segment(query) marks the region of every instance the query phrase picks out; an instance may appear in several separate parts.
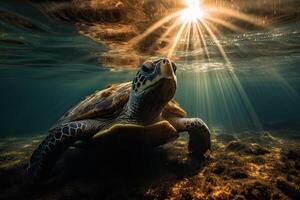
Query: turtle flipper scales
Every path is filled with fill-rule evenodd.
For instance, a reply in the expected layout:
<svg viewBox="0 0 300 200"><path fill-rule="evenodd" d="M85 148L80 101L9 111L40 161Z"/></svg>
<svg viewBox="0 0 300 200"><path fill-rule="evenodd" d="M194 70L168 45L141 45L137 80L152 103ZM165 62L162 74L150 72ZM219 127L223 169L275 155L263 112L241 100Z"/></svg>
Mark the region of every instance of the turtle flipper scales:
<svg viewBox="0 0 300 200"><path fill-rule="evenodd" d="M82 139L89 138L98 131L100 126L99 121L93 120L83 120L81 121L77 121L63 124L54 128L49 131L49 134L37 148L33 153L30 160L28 168L28 174L33 180L38 181L42 180L48 176L50 171L62 152L65 150L77 140Z"/></svg>

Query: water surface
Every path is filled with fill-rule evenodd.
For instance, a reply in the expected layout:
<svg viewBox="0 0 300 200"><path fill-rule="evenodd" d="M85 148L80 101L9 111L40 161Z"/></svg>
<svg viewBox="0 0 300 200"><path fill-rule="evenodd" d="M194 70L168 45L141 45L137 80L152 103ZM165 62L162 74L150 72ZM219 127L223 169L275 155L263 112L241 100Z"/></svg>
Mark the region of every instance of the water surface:
<svg viewBox="0 0 300 200"><path fill-rule="evenodd" d="M0 13L10 16L0 19L0 88L1 126L0 137L41 133L46 131L58 118L72 106L94 91L100 89L111 83L131 81L136 71L131 70L109 70L99 64L97 54L108 50L104 46L80 35L71 25L55 21L47 17L31 4L25 3L18 7L12 4L0 2ZM233 131L272 129L279 130L285 129L292 130L299 130L300 110L300 23L293 23L267 30L253 31L242 34L229 34L219 39L229 57L234 70L229 70L224 60L216 50L214 42L207 40L211 56L210 62L204 59L194 59L200 52L193 52L189 59L179 62L178 79L178 87L176 99L187 111L190 116L197 116L203 118L213 130L222 129Z"/></svg>

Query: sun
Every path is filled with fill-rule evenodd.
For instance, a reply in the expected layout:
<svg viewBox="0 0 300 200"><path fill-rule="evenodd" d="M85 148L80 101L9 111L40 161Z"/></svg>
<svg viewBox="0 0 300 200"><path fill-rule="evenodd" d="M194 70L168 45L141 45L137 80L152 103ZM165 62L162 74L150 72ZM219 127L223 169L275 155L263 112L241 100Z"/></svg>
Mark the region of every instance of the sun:
<svg viewBox="0 0 300 200"><path fill-rule="evenodd" d="M188 7L181 11L180 16L181 21L184 23L191 22L203 19L203 18L205 15L205 13L203 8L201 5L199 0L185 0L185 2L186 6Z"/></svg>
<svg viewBox="0 0 300 200"><path fill-rule="evenodd" d="M200 19L200 20L204 17L204 13L202 9L200 7L198 8L191 7L191 8L184 9L181 14L180 17L181 21L184 22L191 22L196 21Z"/></svg>

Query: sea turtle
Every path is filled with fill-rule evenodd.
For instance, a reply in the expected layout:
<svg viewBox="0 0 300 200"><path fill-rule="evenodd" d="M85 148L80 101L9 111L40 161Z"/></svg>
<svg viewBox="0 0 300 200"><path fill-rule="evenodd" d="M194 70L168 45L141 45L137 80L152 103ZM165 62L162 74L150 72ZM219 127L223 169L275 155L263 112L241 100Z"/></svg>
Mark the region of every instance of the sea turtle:
<svg viewBox="0 0 300 200"><path fill-rule="evenodd" d="M162 58L156 60L143 62L132 82L110 85L102 91L98 91L89 96L62 116L54 126L50 129L49 134L41 143L33 153L29 162L28 171L29 176L36 180L40 180L46 178L60 154L77 141L82 140L94 145L99 146L111 145L118 149L128 145L132 146L139 144L155 147L166 143L179 137L179 133L187 131L189 136L188 150L190 154L203 156L211 146L209 127L199 118L186 118L186 113L173 98L175 94L177 84L176 73L177 65L166 58Z"/></svg>

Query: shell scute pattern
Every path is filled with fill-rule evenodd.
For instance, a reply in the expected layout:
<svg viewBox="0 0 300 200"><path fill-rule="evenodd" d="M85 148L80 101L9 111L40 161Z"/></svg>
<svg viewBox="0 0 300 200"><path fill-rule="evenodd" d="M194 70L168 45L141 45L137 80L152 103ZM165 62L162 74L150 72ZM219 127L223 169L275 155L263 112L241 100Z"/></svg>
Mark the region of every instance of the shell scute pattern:
<svg viewBox="0 0 300 200"><path fill-rule="evenodd" d="M77 127L76 123L72 122L72 124L71 122L69 126L72 128L77 128Z"/></svg>
<svg viewBox="0 0 300 200"><path fill-rule="evenodd" d="M82 119L94 116L99 116L108 114L115 110L120 109L121 109L121 106L125 105L127 102L129 97L130 89L130 84L126 83L124 84L114 84L109 87L106 89L95 94L92 98L88 98L86 102L85 100L78 108L82 107L81 116L78 116L78 119Z"/></svg>
<svg viewBox="0 0 300 200"><path fill-rule="evenodd" d="M74 128L70 128L70 133L73 137L75 134L76 130Z"/></svg>
<svg viewBox="0 0 300 200"><path fill-rule="evenodd" d="M69 132L69 127L67 126L65 126L62 130L63 133L66 134Z"/></svg>
<svg viewBox="0 0 300 200"><path fill-rule="evenodd" d="M112 91L105 91L101 93L101 97L107 97L111 96L114 92Z"/></svg>
<svg viewBox="0 0 300 200"><path fill-rule="evenodd" d="M128 101L131 88L131 84L129 81L128 83L116 84L112 84L108 86L102 91L98 91L87 97L86 99L69 110L53 127L55 127L60 124L66 123L72 121L76 121L86 119L90 119L96 117L100 118L105 116L105 118L111 115L120 113L117 111L121 111Z"/></svg>

